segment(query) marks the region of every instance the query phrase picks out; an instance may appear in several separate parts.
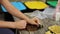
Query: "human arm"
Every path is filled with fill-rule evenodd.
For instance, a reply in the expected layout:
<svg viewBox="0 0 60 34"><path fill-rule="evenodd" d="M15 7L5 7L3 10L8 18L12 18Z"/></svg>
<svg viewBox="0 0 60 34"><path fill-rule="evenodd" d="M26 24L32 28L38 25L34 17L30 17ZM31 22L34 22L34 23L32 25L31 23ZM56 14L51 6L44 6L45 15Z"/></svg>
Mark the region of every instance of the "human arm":
<svg viewBox="0 0 60 34"><path fill-rule="evenodd" d="M21 21L14 22L2 21L0 21L0 28L11 28L16 29L14 28L21 29L25 29L26 28L26 24L27 24L25 20L19 20Z"/></svg>
<svg viewBox="0 0 60 34"><path fill-rule="evenodd" d="M26 20L27 22L28 23L37 25L39 24L34 21L30 19L20 11L13 6L11 4L8 0L2 0L1 4L6 8L9 13L19 18L20 20L20 18Z"/></svg>

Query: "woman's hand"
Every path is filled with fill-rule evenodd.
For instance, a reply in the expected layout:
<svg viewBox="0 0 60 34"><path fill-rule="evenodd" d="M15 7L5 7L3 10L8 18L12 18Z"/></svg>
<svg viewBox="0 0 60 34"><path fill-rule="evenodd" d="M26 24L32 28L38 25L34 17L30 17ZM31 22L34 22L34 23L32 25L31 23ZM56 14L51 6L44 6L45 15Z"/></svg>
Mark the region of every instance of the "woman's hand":
<svg viewBox="0 0 60 34"><path fill-rule="evenodd" d="M40 20L38 18L34 17L32 20L38 24L40 24Z"/></svg>
<svg viewBox="0 0 60 34"><path fill-rule="evenodd" d="M26 24L27 24L25 20L21 20L14 23L15 26L14 27L18 29L25 29L26 28Z"/></svg>
<svg viewBox="0 0 60 34"><path fill-rule="evenodd" d="M39 19L35 17L36 18L33 18L29 20L28 19L28 23L32 24L33 25L39 25L40 24L40 20Z"/></svg>

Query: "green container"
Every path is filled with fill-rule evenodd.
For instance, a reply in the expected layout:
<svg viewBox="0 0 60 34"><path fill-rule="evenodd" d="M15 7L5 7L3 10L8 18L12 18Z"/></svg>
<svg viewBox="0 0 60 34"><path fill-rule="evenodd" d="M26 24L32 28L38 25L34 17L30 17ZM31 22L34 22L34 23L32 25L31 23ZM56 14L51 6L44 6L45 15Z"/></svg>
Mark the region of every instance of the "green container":
<svg viewBox="0 0 60 34"><path fill-rule="evenodd" d="M48 1L47 3L52 6L55 7L56 7L57 3L57 1Z"/></svg>
<svg viewBox="0 0 60 34"><path fill-rule="evenodd" d="M56 7L58 0L47 0L46 2L51 6Z"/></svg>
<svg viewBox="0 0 60 34"><path fill-rule="evenodd" d="M46 0L49 1L59 1L57 0Z"/></svg>

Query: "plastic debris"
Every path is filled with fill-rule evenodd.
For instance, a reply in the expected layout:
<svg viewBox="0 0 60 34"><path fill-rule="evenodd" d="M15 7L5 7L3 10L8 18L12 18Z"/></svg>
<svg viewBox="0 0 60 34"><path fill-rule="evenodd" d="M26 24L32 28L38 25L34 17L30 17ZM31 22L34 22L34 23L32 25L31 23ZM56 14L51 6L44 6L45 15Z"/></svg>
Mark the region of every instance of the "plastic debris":
<svg viewBox="0 0 60 34"><path fill-rule="evenodd" d="M60 26L58 25L53 25L52 27L51 25L48 29L54 33L60 33Z"/></svg>
<svg viewBox="0 0 60 34"><path fill-rule="evenodd" d="M44 34L53 34L49 31L48 31Z"/></svg>

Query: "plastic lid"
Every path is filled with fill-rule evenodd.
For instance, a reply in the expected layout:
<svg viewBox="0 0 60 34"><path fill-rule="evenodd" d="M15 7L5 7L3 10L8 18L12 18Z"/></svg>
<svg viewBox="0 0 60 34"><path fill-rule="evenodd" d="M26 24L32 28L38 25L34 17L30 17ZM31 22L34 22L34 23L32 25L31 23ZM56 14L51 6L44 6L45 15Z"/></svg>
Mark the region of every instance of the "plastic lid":
<svg viewBox="0 0 60 34"><path fill-rule="evenodd" d="M46 2L52 6L56 7L58 1L48 1Z"/></svg>
<svg viewBox="0 0 60 34"><path fill-rule="evenodd" d="M11 2L12 5L19 10L25 10L26 8L22 2ZM8 12L7 11L2 5L2 9L4 12Z"/></svg>
<svg viewBox="0 0 60 34"><path fill-rule="evenodd" d="M33 9L43 9L47 7L47 6L44 2L38 1L29 1L25 2L25 4L28 8Z"/></svg>

